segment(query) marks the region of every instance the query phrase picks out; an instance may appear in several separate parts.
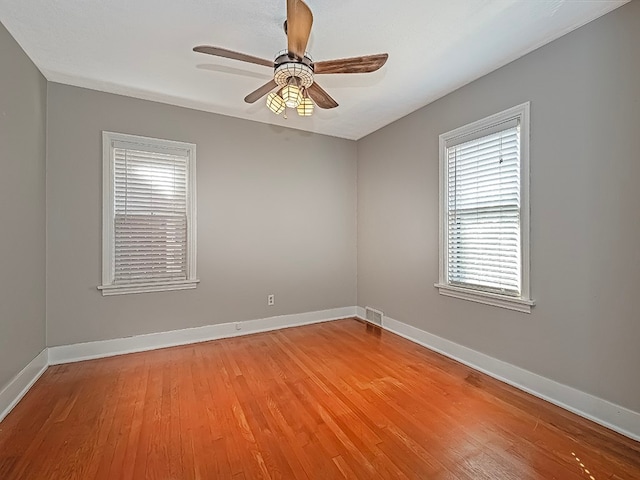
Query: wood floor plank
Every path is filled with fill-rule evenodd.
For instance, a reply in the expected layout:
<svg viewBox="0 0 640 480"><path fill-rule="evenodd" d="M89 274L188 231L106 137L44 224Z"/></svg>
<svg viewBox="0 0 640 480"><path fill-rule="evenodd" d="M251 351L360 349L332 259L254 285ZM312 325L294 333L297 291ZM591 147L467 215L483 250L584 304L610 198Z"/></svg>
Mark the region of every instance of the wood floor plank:
<svg viewBox="0 0 640 480"><path fill-rule="evenodd" d="M135 354L50 367L0 426L0 480L108 479L302 479L472 479L563 480L640 479L640 444L372 325L351 319Z"/></svg>

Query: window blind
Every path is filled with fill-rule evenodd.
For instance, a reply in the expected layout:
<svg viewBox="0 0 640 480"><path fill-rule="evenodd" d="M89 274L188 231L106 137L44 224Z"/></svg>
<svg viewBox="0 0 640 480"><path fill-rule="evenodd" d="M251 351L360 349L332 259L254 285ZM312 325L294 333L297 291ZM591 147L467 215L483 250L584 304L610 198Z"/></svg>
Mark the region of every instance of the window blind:
<svg viewBox="0 0 640 480"><path fill-rule="evenodd" d="M114 265L113 284L128 284L185 280L187 276L187 214L188 157L184 154L167 153L120 148L114 148Z"/></svg>
<svg viewBox="0 0 640 480"><path fill-rule="evenodd" d="M447 145L448 175L448 194L447 201L448 217L447 233L448 239L447 266L448 282L452 284L517 296L521 295L520 180L520 126L516 120L473 135L478 138L463 138L453 145Z"/></svg>

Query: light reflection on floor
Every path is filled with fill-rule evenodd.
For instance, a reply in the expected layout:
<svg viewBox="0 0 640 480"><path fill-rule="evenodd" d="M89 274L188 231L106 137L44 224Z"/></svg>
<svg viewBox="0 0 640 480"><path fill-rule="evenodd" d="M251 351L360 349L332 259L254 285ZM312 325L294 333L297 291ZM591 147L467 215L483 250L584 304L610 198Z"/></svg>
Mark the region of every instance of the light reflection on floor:
<svg viewBox="0 0 640 480"><path fill-rule="evenodd" d="M578 463L584 474L589 475L589 479L592 480L596 480L589 470L588 470L580 459L580 458L576 456L575 452L570 453Z"/></svg>

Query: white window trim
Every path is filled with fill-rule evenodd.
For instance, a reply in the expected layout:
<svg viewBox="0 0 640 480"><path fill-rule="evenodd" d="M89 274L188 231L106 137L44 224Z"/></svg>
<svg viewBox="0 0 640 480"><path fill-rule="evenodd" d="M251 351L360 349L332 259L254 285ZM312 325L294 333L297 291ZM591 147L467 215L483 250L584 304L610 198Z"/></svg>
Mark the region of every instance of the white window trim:
<svg viewBox="0 0 640 480"><path fill-rule="evenodd" d="M196 288L198 281L196 268L196 239L197 225L196 196L196 148L195 144L103 131L103 178L102 243L102 285L97 287L104 296L114 295L191 289ZM155 151L187 150L188 154L187 207L187 235L188 239L187 256L187 279L179 281L168 281L123 285L113 285L114 271L115 237L113 221L114 215L114 190L113 185L115 172L114 153L114 142L129 144L133 148Z"/></svg>
<svg viewBox="0 0 640 480"><path fill-rule="evenodd" d="M439 282L434 285L441 295L467 300L526 313L531 313L531 307L536 303L531 299L530 290L530 195L529 175L530 113L530 101L443 134L439 136L439 167L440 171L439 200ZM479 290L450 284L447 277L448 267L448 258L446 253L448 249L447 212L447 197L448 187L447 164L447 143L457 137L470 135L476 132L516 118L520 120L520 131L521 209L520 213L521 223L522 282L521 295L517 297Z"/></svg>

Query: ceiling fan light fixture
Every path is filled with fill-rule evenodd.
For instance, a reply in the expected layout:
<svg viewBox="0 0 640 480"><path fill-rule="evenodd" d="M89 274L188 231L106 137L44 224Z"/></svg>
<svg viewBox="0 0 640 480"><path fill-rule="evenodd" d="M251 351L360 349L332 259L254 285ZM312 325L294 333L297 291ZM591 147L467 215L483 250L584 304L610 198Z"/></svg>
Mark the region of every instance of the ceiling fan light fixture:
<svg viewBox="0 0 640 480"><path fill-rule="evenodd" d="M304 63L295 63L287 60L282 63L279 63L283 57L288 59L288 56L285 54L276 58L274 78L277 84L283 87L290 83L291 79L295 79L297 86L307 88L313 83L313 69L308 65ZM311 61L306 55L304 61L311 63Z"/></svg>
<svg viewBox="0 0 640 480"><path fill-rule="evenodd" d="M278 115L285 110L285 102L281 96L275 92L271 92L267 97L266 105L274 114Z"/></svg>
<svg viewBox="0 0 640 480"><path fill-rule="evenodd" d="M278 53L273 61L258 57L214 46L201 45L193 48L195 52L246 62L272 68L274 78L247 95L243 100L251 105L268 94L267 107L277 115L284 111L286 119L286 108L295 108L300 116L311 116L316 105L322 109L330 109L338 107L338 103L315 82L314 74L354 74L375 72L383 66L389 57L387 53L368 55L315 62L306 50L309 40L313 23L313 14L304 0L287 0L287 18L285 22L285 33L287 37L287 48ZM282 88L278 93L273 93L277 88Z"/></svg>
<svg viewBox="0 0 640 480"><path fill-rule="evenodd" d="M314 104L310 98L305 95L301 103L298 105L297 110L299 116L307 117L312 115L314 110Z"/></svg>
<svg viewBox="0 0 640 480"><path fill-rule="evenodd" d="M303 100L302 93L301 89L297 85L293 84L289 84L282 89L281 94L283 99L286 106L290 108L297 108Z"/></svg>

